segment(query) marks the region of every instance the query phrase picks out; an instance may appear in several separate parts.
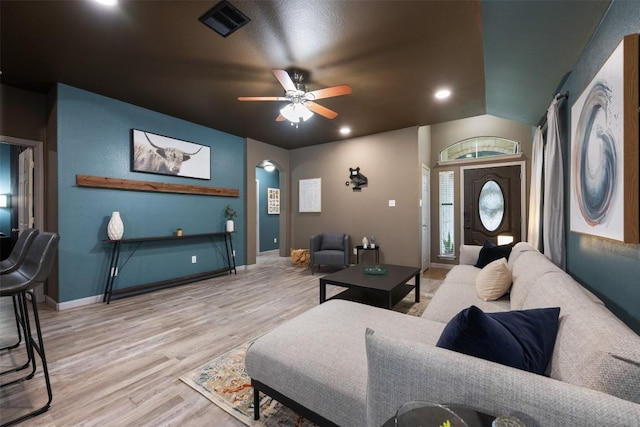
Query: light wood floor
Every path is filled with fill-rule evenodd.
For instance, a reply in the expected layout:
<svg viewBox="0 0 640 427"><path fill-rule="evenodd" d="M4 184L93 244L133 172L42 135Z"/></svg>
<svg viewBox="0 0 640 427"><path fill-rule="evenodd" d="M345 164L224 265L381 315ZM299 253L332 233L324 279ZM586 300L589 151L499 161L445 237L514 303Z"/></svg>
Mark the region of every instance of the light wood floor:
<svg viewBox="0 0 640 427"><path fill-rule="evenodd" d="M282 322L318 304L318 277L333 270L325 269L313 276L308 269L291 266L289 258L281 258L274 251L258 256L257 265L247 271L139 296L113 301L110 305L96 304L58 312L45 305L39 305L45 347L53 389L53 402L49 411L20 425L28 426L243 426L239 422L178 379L183 374L246 341L270 330ZM43 404L47 398L40 368L35 379L0 389L0 424ZM10 297L0 300L0 347L15 341L16 333ZM2 351L0 355L0 372L25 359L23 351ZM422 282L422 291L430 289L429 276L439 280L444 272L436 269L426 273ZM328 296L335 294L340 288L328 289ZM0 383L6 383L11 375L0 377Z"/></svg>

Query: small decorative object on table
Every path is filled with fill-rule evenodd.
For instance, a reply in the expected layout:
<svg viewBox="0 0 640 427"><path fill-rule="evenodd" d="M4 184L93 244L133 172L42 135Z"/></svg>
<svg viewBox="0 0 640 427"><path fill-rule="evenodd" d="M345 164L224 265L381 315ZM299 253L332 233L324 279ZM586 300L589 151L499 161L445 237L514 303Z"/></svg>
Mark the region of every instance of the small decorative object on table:
<svg viewBox="0 0 640 427"><path fill-rule="evenodd" d="M177 237L183 236L183 232L182 228L177 228L176 232L176 236L179 236Z"/></svg>
<svg viewBox="0 0 640 427"><path fill-rule="evenodd" d="M371 236L370 242L370 246L372 249L376 247L375 236Z"/></svg>
<svg viewBox="0 0 640 427"><path fill-rule="evenodd" d="M367 236L363 237L362 242L363 248L365 248L365 250L368 246L368 242L369 244L367 237L365 237Z"/></svg>
<svg viewBox="0 0 640 427"><path fill-rule="evenodd" d="M111 216L107 229L107 233L110 240L118 240L122 239L124 231L124 226L122 220L118 211L114 211Z"/></svg>
<svg viewBox="0 0 640 427"><path fill-rule="evenodd" d="M387 269L378 265L366 265L363 270L365 274L378 275L382 275L387 273Z"/></svg>
<svg viewBox="0 0 640 427"><path fill-rule="evenodd" d="M237 213L235 209L230 205L226 205L224 213L226 220L227 218L226 225L226 231L229 232L233 232L234 230L234 223L233 219L237 217Z"/></svg>

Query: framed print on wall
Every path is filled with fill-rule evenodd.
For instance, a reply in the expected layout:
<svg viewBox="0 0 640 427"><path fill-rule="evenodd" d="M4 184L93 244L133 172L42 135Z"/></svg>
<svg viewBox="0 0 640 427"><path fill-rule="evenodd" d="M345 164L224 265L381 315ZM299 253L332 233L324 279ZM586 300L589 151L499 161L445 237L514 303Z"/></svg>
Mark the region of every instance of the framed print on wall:
<svg viewBox="0 0 640 427"><path fill-rule="evenodd" d="M209 180L211 175L210 147L139 130L133 129L132 136L131 167L132 171Z"/></svg>
<svg viewBox="0 0 640 427"><path fill-rule="evenodd" d="M321 178L314 178L310 179L299 179L299 213L321 213Z"/></svg>
<svg viewBox="0 0 640 427"><path fill-rule="evenodd" d="M274 188L267 188L267 206L268 214L280 214L280 189Z"/></svg>
<svg viewBox="0 0 640 427"><path fill-rule="evenodd" d="M638 62L639 35L625 36L571 108L571 184L570 227L573 232L588 234L629 243L640 243L639 177L640 159L638 116L639 95Z"/></svg>

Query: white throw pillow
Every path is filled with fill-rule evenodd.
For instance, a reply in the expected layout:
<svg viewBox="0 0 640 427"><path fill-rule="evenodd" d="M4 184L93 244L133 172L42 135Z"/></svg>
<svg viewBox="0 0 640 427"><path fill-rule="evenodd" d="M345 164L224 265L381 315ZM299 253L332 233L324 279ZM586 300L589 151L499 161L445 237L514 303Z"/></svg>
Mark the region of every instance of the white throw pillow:
<svg viewBox="0 0 640 427"><path fill-rule="evenodd" d="M476 280L476 288L479 297L485 301L491 301L496 300L503 296L509 289L512 283L512 278L505 258L501 258L486 265L479 273Z"/></svg>

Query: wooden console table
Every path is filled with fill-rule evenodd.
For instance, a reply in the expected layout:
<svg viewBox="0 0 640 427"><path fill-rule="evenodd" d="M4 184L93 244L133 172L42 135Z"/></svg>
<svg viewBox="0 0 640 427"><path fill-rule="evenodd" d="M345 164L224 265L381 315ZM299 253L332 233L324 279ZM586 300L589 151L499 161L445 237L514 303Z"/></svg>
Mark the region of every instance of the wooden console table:
<svg viewBox="0 0 640 427"><path fill-rule="evenodd" d="M227 232L218 232L214 233L207 233L178 236L163 236L139 238L132 238L117 240L103 240L103 242L112 245L109 266L107 273L103 302L109 303L112 297L116 299L140 294L152 291L189 283L220 275L224 273L232 274L237 274L235 260L235 254L232 242L231 233ZM225 258L228 265L224 268L180 277L163 281L133 286L122 289L113 290L114 284L119 273L126 265L128 261L142 244L146 242L169 241L174 241L197 238L207 238L215 243L216 239L222 239L224 242ZM121 247L124 244L135 244L134 249L121 267L118 266Z"/></svg>

